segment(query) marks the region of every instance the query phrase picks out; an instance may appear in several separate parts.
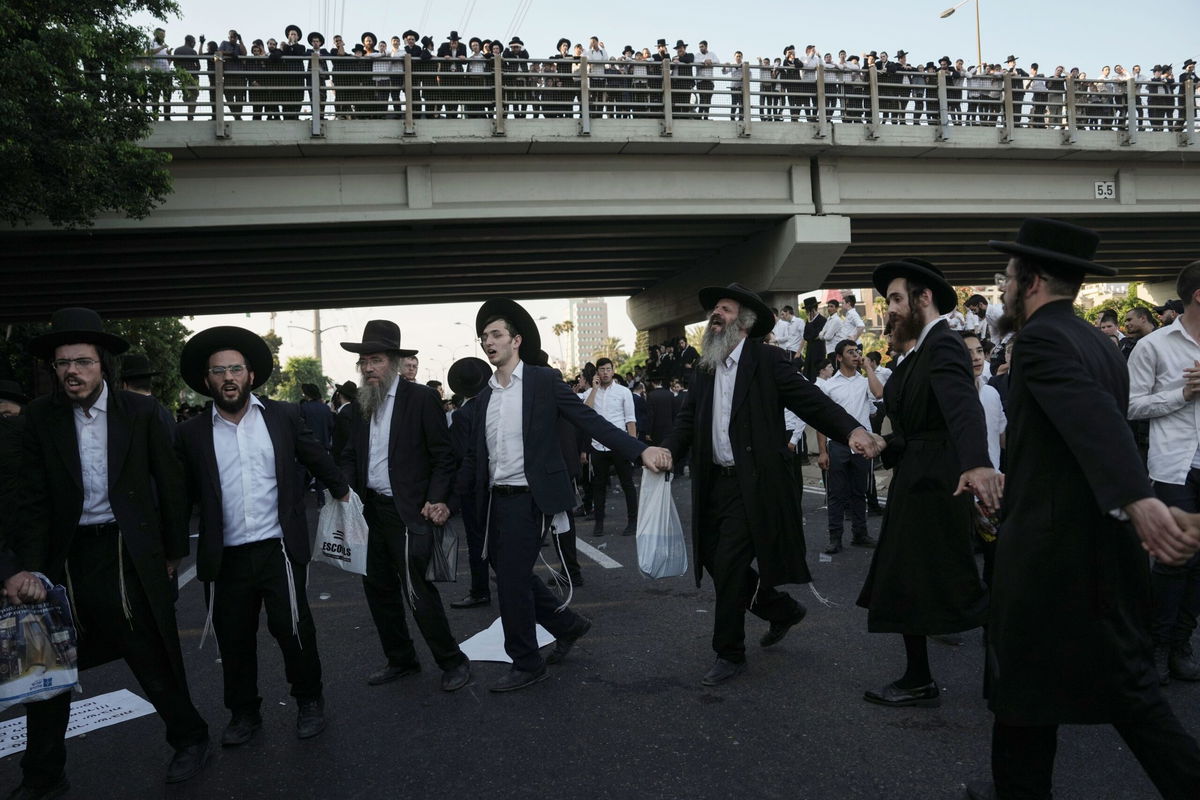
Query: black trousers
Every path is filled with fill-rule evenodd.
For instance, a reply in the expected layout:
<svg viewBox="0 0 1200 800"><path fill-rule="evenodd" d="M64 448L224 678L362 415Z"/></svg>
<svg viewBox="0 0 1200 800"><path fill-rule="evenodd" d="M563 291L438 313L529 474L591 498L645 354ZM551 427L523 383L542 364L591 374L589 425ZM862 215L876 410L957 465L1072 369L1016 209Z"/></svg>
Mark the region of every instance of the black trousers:
<svg viewBox="0 0 1200 800"><path fill-rule="evenodd" d="M835 441L828 441L827 445L830 461L827 477L828 514L828 534L830 543L842 543L845 515L848 510L851 518L852 537L857 540L867 537L866 498L871 470L870 460L856 454L847 446Z"/></svg>
<svg viewBox="0 0 1200 800"><path fill-rule="evenodd" d="M1197 616L1200 612L1200 554L1195 554L1183 565L1175 566L1154 562L1152 569L1153 611L1151 623L1151 632L1156 644L1178 646L1188 642L1197 626ZM1191 468L1182 485L1154 482L1154 489L1158 498L1167 504L1189 512L1200 512L1200 469Z"/></svg>
<svg viewBox="0 0 1200 800"><path fill-rule="evenodd" d="M367 574L363 579L364 591L388 664L397 666L417 664L418 658L406 622L405 605L410 585L415 597L409 599L415 621L440 668L447 671L467 660L452 634L438 590L425 576L432 553L432 534L409 532L396 510L392 498L370 492L364 510L369 530L368 541Z"/></svg>
<svg viewBox="0 0 1200 800"><path fill-rule="evenodd" d="M182 662L177 634L166 640L154 621L151 605L127 550L122 549L126 594L132 619L127 621L122 608L118 563L118 537L116 533L93 535L76 534L67 560L73 593L81 663L96 662L89 654L89 643L123 657L146 696L165 723L167 742L176 750L205 741L209 728L192 703L186 682L174 671L173 662ZM37 789L52 785L64 772L66 761L65 735L69 718L71 692L43 701L26 704L28 744L21 762L24 783Z"/></svg>
<svg viewBox="0 0 1200 800"><path fill-rule="evenodd" d="M292 564L292 577L298 617L294 634L286 561L282 540L271 539L223 549L219 578L206 586L206 601L210 604L214 629L220 649L224 684L224 703L235 715L257 713L262 702L257 683L257 637L261 609L265 606L268 630L280 647L292 696L300 700L316 699L322 695L322 671L316 640L315 627L306 596L306 566Z"/></svg>
<svg viewBox="0 0 1200 800"><path fill-rule="evenodd" d="M560 602L534 571L543 536L548 535L548 518L536 508L531 492L526 491L512 494L492 493L488 539L488 554L496 575L499 606L505 638L505 649L517 670L539 671L544 663L537 644L535 625L539 624L556 637L566 634L577 623L579 616L569 608L558 611Z"/></svg>
<svg viewBox="0 0 1200 800"><path fill-rule="evenodd" d="M462 513L463 525L466 533L471 581L470 595L474 597L490 597L491 592L489 582L488 561L484 552L485 534L483 523L478 520L474 505L468 502L463 504Z"/></svg>
<svg viewBox="0 0 1200 800"><path fill-rule="evenodd" d="M632 476L633 468L630 461L611 451L597 451L593 450L590 455L593 471L591 490L595 522L598 529L603 526L607 495L607 485L610 469L616 472L625 498L628 520L632 523L636 522L638 502Z"/></svg>
<svg viewBox="0 0 1200 800"><path fill-rule="evenodd" d="M1157 789L1165 800L1189 800L1195 797L1200 781L1200 751L1194 738L1185 731L1164 698L1155 689L1156 700L1114 726ZM1052 775L1057 742L1057 726L1011 726L996 721L993 727L992 768L997 800L1049 800L1052 795Z"/></svg>
<svg viewBox="0 0 1200 800"><path fill-rule="evenodd" d="M791 596L772 587L759 584L759 575L751 565L756 556L749 526L749 521L737 477L718 474L712 482L703 511L704 515L701 530L701 558L703 567L712 577L716 594L716 608L712 646L718 657L737 663L745 661L745 614L747 610L767 622L784 622L794 617L801 605Z"/></svg>

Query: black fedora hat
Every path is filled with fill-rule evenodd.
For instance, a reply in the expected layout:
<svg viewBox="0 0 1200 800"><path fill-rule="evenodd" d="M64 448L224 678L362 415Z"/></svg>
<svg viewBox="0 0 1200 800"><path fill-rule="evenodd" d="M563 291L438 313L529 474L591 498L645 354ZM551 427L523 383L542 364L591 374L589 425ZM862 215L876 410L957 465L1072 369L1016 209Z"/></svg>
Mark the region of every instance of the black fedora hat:
<svg viewBox="0 0 1200 800"><path fill-rule="evenodd" d="M675 49L685 48L690 46L681 39L678 39L674 46Z"/></svg>
<svg viewBox="0 0 1200 800"><path fill-rule="evenodd" d="M113 355L120 355L129 349L129 342L103 330L103 324L98 313L90 309L78 307L69 307L55 311L51 319L51 331L30 340L27 346L28 351L38 358L49 360L53 358L55 349L60 345L84 343L97 345L104 348Z"/></svg>
<svg viewBox="0 0 1200 800"><path fill-rule="evenodd" d="M189 387L201 395L211 396L205 379L209 357L214 353L223 350L234 350L242 354L254 376L250 389L255 389L265 384L273 372L274 365L271 350L263 338L246 329L234 326L219 326L196 333L185 345L180 356L180 374Z"/></svg>
<svg viewBox="0 0 1200 800"><path fill-rule="evenodd" d="M342 342L341 347L345 350L358 354L388 352L395 352L402 356L413 356L417 354L417 350L405 349L401 347L401 333L397 324L389 320L370 320L365 325L361 342Z"/></svg>
<svg viewBox="0 0 1200 800"><path fill-rule="evenodd" d="M571 40L565 37L561 37L556 44L556 50L560 50L565 43L569 48L572 44Z"/></svg>
<svg viewBox="0 0 1200 800"><path fill-rule="evenodd" d="M451 41L460 41L460 36L458 32L452 30L448 36L447 39Z"/></svg>
<svg viewBox="0 0 1200 800"><path fill-rule="evenodd" d="M22 405L29 403L29 397L24 393L20 384L13 380L6 378L0 378L0 400L7 400Z"/></svg>
<svg viewBox="0 0 1200 800"><path fill-rule="evenodd" d="M315 45L318 48L323 46L327 42L321 32L313 31L308 34L307 41L312 47L314 44L314 39L320 43Z"/></svg>
<svg viewBox="0 0 1200 800"><path fill-rule="evenodd" d="M1086 274L1113 276L1119 271L1115 268L1097 263L1091 260L1098 246L1100 238L1096 232L1064 221L1047 218L1033 217L1024 220L1013 242L990 240L987 244L994 249L1013 255L1029 256L1052 273L1069 277L1076 277Z"/></svg>
<svg viewBox="0 0 1200 800"><path fill-rule="evenodd" d="M939 59L938 64L950 64L952 63L951 59L947 56L944 56Z"/></svg>
<svg viewBox="0 0 1200 800"><path fill-rule="evenodd" d="M793 51L796 49L794 44L789 44L784 47L782 53L783 55L787 55L788 51Z"/></svg>
<svg viewBox="0 0 1200 800"><path fill-rule="evenodd" d="M126 379L150 377L160 375L161 371L154 369L148 357L140 353L128 353L121 358L121 379Z"/></svg>
<svg viewBox="0 0 1200 800"><path fill-rule="evenodd" d="M524 43L519 37L515 36L509 41L509 46L516 45L524 46Z"/></svg>
<svg viewBox="0 0 1200 800"><path fill-rule="evenodd" d="M433 38L427 35L420 38L420 43L427 48L432 48L434 44Z"/></svg>
<svg viewBox="0 0 1200 800"><path fill-rule="evenodd" d="M360 42L365 44L366 37L371 37L374 42L378 45L379 40L377 36L372 32L367 31L362 33L360 37Z"/></svg>
<svg viewBox="0 0 1200 800"><path fill-rule="evenodd" d="M957 305L957 295L954 289L946 280L942 272L930 262L919 258L907 257L897 260L885 262L876 267L872 276L873 285L879 295L886 298L888 287L892 280L899 277L914 279L930 288L939 314L950 313Z"/></svg>
<svg viewBox="0 0 1200 800"><path fill-rule="evenodd" d="M505 297L497 297L486 300L477 312L475 324L476 334L481 336L488 321L495 318L503 318L513 327L522 338L519 353L521 360L531 364L537 364L541 345L540 333L532 316L517 302Z"/></svg>
<svg viewBox="0 0 1200 800"><path fill-rule="evenodd" d="M625 45L622 51L622 54L629 54L635 52L631 45Z"/></svg>
<svg viewBox="0 0 1200 800"><path fill-rule="evenodd" d="M293 24L289 25L285 28L285 39L293 30L296 32L298 41L304 38L302 29L298 26Z"/></svg>
<svg viewBox="0 0 1200 800"><path fill-rule="evenodd" d="M409 29L404 32L401 39L406 39L411 36L415 40L421 39L419 34L416 30Z"/></svg>
<svg viewBox="0 0 1200 800"><path fill-rule="evenodd" d="M356 399L358 391L357 384L353 381L347 381L342 384L335 384L335 393L339 394L347 400L352 401Z"/></svg>
<svg viewBox="0 0 1200 800"><path fill-rule="evenodd" d="M738 283L734 282L725 287L707 287L699 291L699 303L706 313L711 311L720 299L727 298L735 300L740 304L750 308L756 313L756 320L747 335L752 338L759 338L771 331L775 323L770 307L763 302L758 294Z"/></svg>
<svg viewBox="0 0 1200 800"><path fill-rule="evenodd" d="M656 46L667 47L667 42L665 38L659 38L656 42Z"/></svg>
<svg viewBox="0 0 1200 800"><path fill-rule="evenodd" d="M467 397L474 397L486 386L493 373L492 368L487 361L477 357L465 357L454 362L450 367L447 373L447 382L452 392Z"/></svg>
<svg viewBox="0 0 1200 800"><path fill-rule="evenodd" d="M1016 56L1011 54L1006 57L1005 63L1016 62L1019 58Z"/></svg>

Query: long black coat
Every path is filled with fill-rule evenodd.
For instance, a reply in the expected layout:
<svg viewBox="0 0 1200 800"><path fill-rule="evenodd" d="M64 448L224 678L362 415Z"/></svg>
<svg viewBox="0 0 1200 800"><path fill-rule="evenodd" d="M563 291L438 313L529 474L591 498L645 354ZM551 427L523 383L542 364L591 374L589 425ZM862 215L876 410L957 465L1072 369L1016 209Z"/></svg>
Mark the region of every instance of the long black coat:
<svg viewBox="0 0 1200 800"><path fill-rule="evenodd" d="M815 314L804 326L803 339L806 344L804 360L804 375L814 381L826 356L825 342L821 338L821 334L827 321L826 317L820 314Z"/></svg>
<svg viewBox="0 0 1200 800"><path fill-rule="evenodd" d="M818 388L803 378L782 349L758 341L746 340L738 365L731 405L729 436L738 468L737 475L746 506L762 583L768 586L812 581L806 562L806 549L801 522L801 499L792 471L783 414L785 406L829 438L844 443L859 424ZM714 374L700 368L664 445L677 460L691 449L692 531L696 584L700 584L702 573L700 543L705 511L714 478L712 426Z"/></svg>
<svg viewBox="0 0 1200 800"><path fill-rule="evenodd" d="M289 559L296 564L307 564L312 558L304 500L305 483L303 470L307 469L338 498L345 496L348 486L323 443L317 441L305 423L298 405L264 398L262 413L273 446L278 503L278 517ZM177 428L176 448L185 469L190 499L200 507L200 523L197 550L197 579L208 582L218 580L225 546L221 480L213 440L212 402L202 412ZM246 502L254 502L255 498L246 497Z"/></svg>
<svg viewBox="0 0 1200 800"><path fill-rule="evenodd" d="M1118 350L1095 328L1074 315L1069 301L1048 304L1034 313L1015 341L1007 417L1008 473L1003 508L1003 525L997 548L989 625L989 666L992 672L990 707L1001 722L1017 725L1111 722L1158 690L1146 625L1150 599L1148 560L1131 526L1108 513L1153 493L1125 418L1128 405L1128 370Z"/></svg>
<svg viewBox="0 0 1200 800"><path fill-rule="evenodd" d="M652 443L659 446L666 438L672 429L675 415L674 406L674 397L669 389L657 388L649 391L646 398L651 414L649 434Z"/></svg>
<svg viewBox="0 0 1200 800"><path fill-rule="evenodd" d="M973 554L972 500L969 495L953 496L962 472L978 467L990 467L984 413L975 388L969 356L960 336L939 320L916 351L902 361L884 386L885 406L894 431L904 440L903 453L894 471L878 544L858 604L869 609L868 631L928 635L962 632L982 625L988 604Z"/></svg>
<svg viewBox="0 0 1200 800"><path fill-rule="evenodd" d="M173 591L167 575L166 561L184 558L189 552L188 516L183 472L157 412L157 403L153 398L109 388L107 411L109 500L127 552L133 562L178 681L186 682L176 626ZM84 504L82 472L72 406L67 402L43 395L28 404L22 461L22 498L19 528L11 541L21 569L41 571L54 583L66 583L66 563ZM79 630L80 668L96 666L120 657L110 643L87 637L87 630Z"/></svg>

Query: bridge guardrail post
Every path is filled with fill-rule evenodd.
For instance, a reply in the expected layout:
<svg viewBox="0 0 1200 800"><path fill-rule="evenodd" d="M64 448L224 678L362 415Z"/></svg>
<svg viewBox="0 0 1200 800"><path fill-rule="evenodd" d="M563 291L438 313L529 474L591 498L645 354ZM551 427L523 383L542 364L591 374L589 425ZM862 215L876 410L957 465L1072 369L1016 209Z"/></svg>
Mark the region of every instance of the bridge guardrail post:
<svg viewBox="0 0 1200 800"><path fill-rule="evenodd" d="M1138 98L1137 86L1132 76L1125 80L1125 95L1124 99L1126 116L1126 130L1122 140L1122 145L1131 145L1135 143L1137 138L1138 112L1137 102Z"/></svg>
<svg viewBox="0 0 1200 800"><path fill-rule="evenodd" d="M505 123L506 115L504 103L503 80L503 62L501 53L494 53L494 93L495 113L493 117L493 136L506 136Z"/></svg>
<svg viewBox="0 0 1200 800"><path fill-rule="evenodd" d="M671 80L671 61L663 60L662 65L663 76L662 83L662 95L663 121L661 136L672 136L673 111L671 101L672 101Z"/></svg>
<svg viewBox="0 0 1200 800"><path fill-rule="evenodd" d="M948 95L946 77L946 73L939 69L937 75L938 126L937 137L938 141L948 141L950 128Z"/></svg>
<svg viewBox="0 0 1200 800"><path fill-rule="evenodd" d="M829 120L826 105L826 94L824 78L825 71L823 61L817 65L816 76L816 98L818 126L814 138L819 139L826 138L828 134Z"/></svg>
<svg viewBox="0 0 1200 800"><path fill-rule="evenodd" d="M1076 96L1076 84L1074 76L1068 75L1066 82L1065 96L1066 114L1066 124L1063 137L1063 144L1072 144L1076 143L1077 119Z"/></svg>
<svg viewBox="0 0 1200 800"><path fill-rule="evenodd" d="M875 69L867 69L869 89L870 117L867 127L867 139L873 140L878 138L878 129L882 124L881 119L879 89L877 73Z"/></svg>
<svg viewBox="0 0 1200 800"><path fill-rule="evenodd" d="M753 115L751 77L752 73L748 62L742 61L742 83L741 87L742 115L739 136L748 138L751 134L751 121Z"/></svg>
<svg viewBox="0 0 1200 800"><path fill-rule="evenodd" d="M1011 143L1013 139L1015 106L1014 99L1014 86L1013 75L1005 72L1002 76L1002 89L1004 124L1004 131L1000 143Z"/></svg>
<svg viewBox="0 0 1200 800"><path fill-rule="evenodd" d="M412 56L405 52L404 63L403 86L405 97L404 120L404 136L415 136L415 111L414 81L412 69Z"/></svg>
<svg viewBox="0 0 1200 800"><path fill-rule="evenodd" d="M323 83L321 73L321 61L319 52L314 51L310 60L310 91L312 119L311 124L311 135L316 138L323 137L323 116L324 112L323 95Z"/></svg>
<svg viewBox="0 0 1200 800"><path fill-rule="evenodd" d="M1184 82L1183 127L1179 140L1181 145L1190 146L1195 146L1197 142L1196 126L1197 122L1196 93L1196 82L1193 78Z"/></svg>
<svg viewBox="0 0 1200 800"><path fill-rule="evenodd" d="M220 139L230 138L231 133L229 124L225 120L224 97L224 74L223 59L219 55L213 59L214 67L214 73L212 77L214 84L213 96L214 100L213 118L215 122L215 138Z"/></svg>
<svg viewBox="0 0 1200 800"><path fill-rule="evenodd" d="M580 61L580 106L579 129L580 135L590 135L590 66L587 56L581 56Z"/></svg>

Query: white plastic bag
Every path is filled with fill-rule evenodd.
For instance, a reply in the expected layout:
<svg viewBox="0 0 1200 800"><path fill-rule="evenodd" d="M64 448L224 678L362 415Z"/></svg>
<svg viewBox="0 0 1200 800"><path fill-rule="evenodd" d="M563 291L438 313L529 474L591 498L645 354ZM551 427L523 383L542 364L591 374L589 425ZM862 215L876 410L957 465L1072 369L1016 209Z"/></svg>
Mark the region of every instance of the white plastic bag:
<svg viewBox="0 0 1200 800"><path fill-rule="evenodd" d="M685 575L688 569L687 544L676 508L670 490L670 472L653 472L647 468L643 473L640 493L636 539L639 567L644 574L655 579Z"/></svg>
<svg viewBox="0 0 1200 800"><path fill-rule="evenodd" d="M317 560L334 566L342 570L365 576L367 569L368 528L363 512L364 507L361 498L351 490L348 502L342 502L333 498L326 489L324 506L319 514L315 554Z"/></svg>

